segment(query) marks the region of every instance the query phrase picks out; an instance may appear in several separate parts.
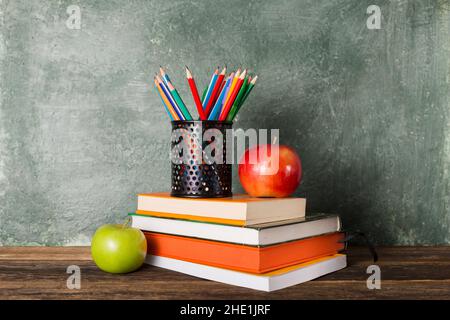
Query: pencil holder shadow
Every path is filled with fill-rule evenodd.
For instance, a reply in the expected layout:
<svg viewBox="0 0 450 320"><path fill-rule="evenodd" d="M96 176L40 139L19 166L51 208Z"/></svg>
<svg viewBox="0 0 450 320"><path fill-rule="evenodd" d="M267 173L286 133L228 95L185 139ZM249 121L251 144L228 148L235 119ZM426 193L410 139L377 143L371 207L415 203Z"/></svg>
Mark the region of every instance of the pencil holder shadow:
<svg viewBox="0 0 450 320"><path fill-rule="evenodd" d="M171 195L179 197L200 198L231 197L232 193L232 169L231 164L226 163L227 156L226 143L227 136L226 131L232 128L232 122L212 121L172 121L171 154Z"/></svg>

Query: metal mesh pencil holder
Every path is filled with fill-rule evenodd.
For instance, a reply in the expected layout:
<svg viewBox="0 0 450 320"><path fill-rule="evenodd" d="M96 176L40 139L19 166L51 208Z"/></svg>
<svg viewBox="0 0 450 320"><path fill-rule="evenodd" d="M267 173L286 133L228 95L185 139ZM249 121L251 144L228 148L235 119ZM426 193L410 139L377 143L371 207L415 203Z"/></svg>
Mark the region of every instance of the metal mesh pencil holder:
<svg viewBox="0 0 450 320"><path fill-rule="evenodd" d="M200 198L213 198L228 197L232 196L232 169L231 164L226 163L227 156L226 141L227 136L226 130L232 128L232 122L216 121L172 121L171 154L171 195L179 197Z"/></svg>

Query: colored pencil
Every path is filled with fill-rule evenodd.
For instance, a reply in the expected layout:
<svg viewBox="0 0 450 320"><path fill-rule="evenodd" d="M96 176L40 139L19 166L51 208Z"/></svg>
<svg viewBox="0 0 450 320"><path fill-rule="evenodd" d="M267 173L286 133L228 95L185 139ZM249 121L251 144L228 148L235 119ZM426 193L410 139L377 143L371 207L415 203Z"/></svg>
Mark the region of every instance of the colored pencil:
<svg viewBox="0 0 450 320"><path fill-rule="evenodd" d="M158 82L166 96L173 108L177 114L180 120L185 120L185 117L182 112L180 108L175 101L170 92L169 89L164 83L158 75L157 74L156 78Z"/></svg>
<svg viewBox="0 0 450 320"><path fill-rule="evenodd" d="M211 93L209 100L208 99L206 104L205 111L205 115L208 116L211 111L211 109L218 93L218 91L222 83L226 73L226 67L224 67L221 73L218 75Z"/></svg>
<svg viewBox="0 0 450 320"><path fill-rule="evenodd" d="M215 105L215 103L217 100L217 99L222 91L223 88L226 82L226 79L224 79L220 85L219 90L218 90L215 98L214 101L213 105Z"/></svg>
<svg viewBox="0 0 450 320"><path fill-rule="evenodd" d="M173 85L168 75L162 67L161 65L160 68L160 73L163 80L167 88L168 89L179 108L180 108L183 115L186 120L192 120L192 117L189 112L185 104L181 98L178 92Z"/></svg>
<svg viewBox="0 0 450 320"><path fill-rule="evenodd" d="M235 73L232 73L230 76L230 82L227 88L226 87L226 91L225 95L221 101L220 108L224 108L223 107L226 102L226 100L230 92L232 83L235 77ZM219 116L218 114L217 118L218 120L218 116Z"/></svg>
<svg viewBox="0 0 450 320"><path fill-rule="evenodd" d="M235 75L234 71L233 73L230 74L230 81L228 86L227 86L225 94L223 98L220 103L220 110L218 115L217 116L217 120L223 107L230 92L232 83L234 79Z"/></svg>
<svg viewBox="0 0 450 320"><path fill-rule="evenodd" d="M246 70L245 69L239 77L233 89L233 86L232 89L232 93L230 94L228 99L222 109L221 113L218 120L222 121L226 120L232 105L236 97L245 78L246 74Z"/></svg>
<svg viewBox="0 0 450 320"><path fill-rule="evenodd" d="M179 118L175 111L173 109L170 103L165 95L156 78L155 76L154 82L155 80L155 85L159 93L161 98L163 101L163 103L170 115L172 120L179 120Z"/></svg>
<svg viewBox="0 0 450 320"><path fill-rule="evenodd" d="M155 88L156 88L158 92L158 96L159 95L163 105L166 111L169 116L171 121L173 121L174 120L171 113L170 112L161 95L158 89L157 89L157 85L155 81Z"/></svg>
<svg viewBox="0 0 450 320"><path fill-rule="evenodd" d="M253 88L254 87L258 77L256 75L252 80L248 86L248 87L245 94L242 98L238 106L231 119L231 121L233 121L237 113L238 113L242 106L245 101Z"/></svg>
<svg viewBox="0 0 450 320"><path fill-rule="evenodd" d="M224 101L224 104L226 104L230 96L233 91L236 84L239 78L241 70L240 71L240 67L236 72L232 81L230 85L230 89Z"/></svg>
<svg viewBox="0 0 450 320"><path fill-rule="evenodd" d="M204 101L204 97L205 98L208 87L205 87L202 94L201 99L201 101Z"/></svg>
<svg viewBox="0 0 450 320"><path fill-rule="evenodd" d="M169 80L167 83L167 86L172 95L182 112L186 120L193 120L193 119L188 110L186 106L178 93L178 92Z"/></svg>
<svg viewBox="0 0 450 320"><path fill-rule="evenodd" d="M203 121L207 120L212 121L225 121L230 122L234 120L237 114L242 107L256 83L257 77L252 78L245 68L241 73L241 68L226 77L226 68L225 66L219 74L219 68L215 69L213 74L200 99L198 89L191 71L186 65L186 76L195 105L199 115L199 120ZM180 95L162 66L159 67L160 74L154 77L155 86L165 109L172 121L183 120L192 121L193 118Z"/></svg>
<svg viewBox="0 0 450 320"><path fill-rule="evenodd" d="M256 82L258 78L258 76L255 76L249 84L249 85L245 94L240 103L240 107L239 105L240 108L248 96L255 85Z"/></svg>
<svg viewBox="0 0 450 320"><path fill-rule="evenodd" d="M167 85L170 81L171 83L171 81L168 75L167 75L161 65L160 67L160 71L162 78L163 79L165 84Z"/></svg>
<svg viewBox="0 0 450 320"><path fill-rule="evenodd" d="M234 103L233 104L239 105L242 98L245 94L250 82L249 78L251 78L251 77L247 75L243 82L243 83L237 97L236 98Z"/></svg>
<svg viewBox="0 0 450 320"><path fill-rule="evenodd" d="M206 118L203 109L202 104L199 97L197 88L195 82L189 69L186 66L186 75L190 88L195 104L199 114L200 120L206 120Z"/></svg>
<svg viewBox="0 0 450 320"><path fill-rule="evenodd" d="M218 77L218 69L216 69L213 74L211 78L210 82L208 86L207 92L203 100L202 101L203 109L206 110L206 106L208 103L210 99ZM205 114L206 115L207 115L206 111Z"/></svg>
<svg viewBox="0 0 450 320"><path fill-rule="evenodd" d="M245 94L248 86L248 77L246 77L243 82L241 87L234 101L226 119L227 121L231 121L236 113L239 105L242 98Z"/></svg>
<svg viewBox="0 0 450 320"><path fill-rule="evenodd" d="M232 80L232 79L231 75L226 81L217 100L208 117L208 120L217 120L221 110L222 102L224 99L227 93L229 87Z"/></svg>

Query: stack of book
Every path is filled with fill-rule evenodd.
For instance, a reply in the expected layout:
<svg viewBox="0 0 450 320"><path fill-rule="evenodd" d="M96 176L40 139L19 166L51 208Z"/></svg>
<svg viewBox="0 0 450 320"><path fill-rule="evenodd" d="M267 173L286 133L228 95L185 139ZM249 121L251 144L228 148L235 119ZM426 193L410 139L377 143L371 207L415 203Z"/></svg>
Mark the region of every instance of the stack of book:
<svg viewBox="0 0 450 320"><path fill-rule="evenodd" d="M136 214L132 214L132 226L141 229L147 238L149 254L146 261L148 264L219 282L266 291L272 291L308 281L346 267L346 255L338 253L346 246L342 241L345 235L340 231L340 220L338 216L321 214L305 217L306 200L302 198L251 198L245 195L216 199L195 199L171 197L167 193L139 194Z"/></svg>

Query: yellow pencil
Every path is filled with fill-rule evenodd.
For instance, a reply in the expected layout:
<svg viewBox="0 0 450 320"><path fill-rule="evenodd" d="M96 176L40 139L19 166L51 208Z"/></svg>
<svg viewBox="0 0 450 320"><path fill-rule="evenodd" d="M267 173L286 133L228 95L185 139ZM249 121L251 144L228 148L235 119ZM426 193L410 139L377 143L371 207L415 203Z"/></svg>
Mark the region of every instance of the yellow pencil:
<svg viewBox="0 0 450 320"><path fill-rule="evenodd" d="M237 83L240 76L241 69L239 68L236 72L233 79L229 90L223 105L227 105L226 104L230 97L236 84Z"/></svg>

